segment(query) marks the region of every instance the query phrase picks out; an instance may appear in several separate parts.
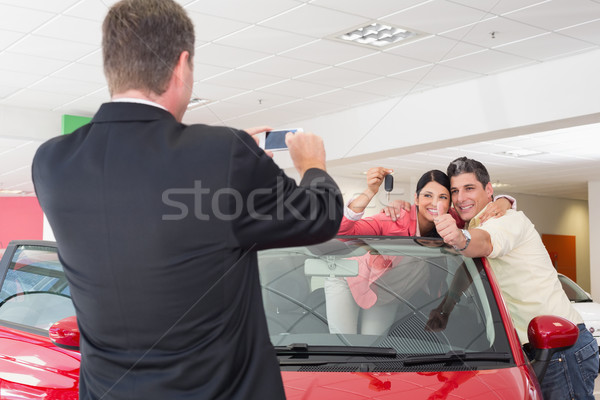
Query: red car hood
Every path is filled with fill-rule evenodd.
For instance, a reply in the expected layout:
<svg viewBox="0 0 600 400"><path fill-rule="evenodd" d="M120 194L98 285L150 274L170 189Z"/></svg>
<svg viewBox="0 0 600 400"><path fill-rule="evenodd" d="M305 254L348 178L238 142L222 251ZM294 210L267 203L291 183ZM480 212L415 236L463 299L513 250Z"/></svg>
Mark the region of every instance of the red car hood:
<svg viewBox="0 0 600 400"><path fill-rule="evenodd" d="M500 399L507 400L530 399L540 399L536 394L536 384L530 379L525 366L491 370L467 371L382 373L314 372L282 372L287 400L312 400L316 399L331 400L397 399L401 398L414 400L453 399L485 400Z"/></svg>

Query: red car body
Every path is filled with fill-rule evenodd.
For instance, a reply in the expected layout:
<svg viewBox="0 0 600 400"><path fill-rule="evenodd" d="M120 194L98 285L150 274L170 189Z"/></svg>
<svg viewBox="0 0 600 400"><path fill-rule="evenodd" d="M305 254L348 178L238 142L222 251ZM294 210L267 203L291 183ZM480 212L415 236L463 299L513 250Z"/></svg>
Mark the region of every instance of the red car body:
<svg viewBox="0 0 600 400"><path fill-rule="evenodd" d="M333 400L395 399L399 398L414 399L487 399L491 396L496 399L541 399L541 392L533 368L524 355L519 341L489 264L484 260L483 264L499 309L514 361L513 367L451 371L383 372L315 372L281 371L288 400L312 399ZM9 400L26 399L69 400L78 398L78 386L80 355L78 351L59 347L48 337L47 331L29 328L12 322L0 321L0 398ZM66 347L73 345L78 333L73 319L57 323L50 330L55 342ZM568 336L554 346L568 345L573 338ZM543 332L537 339L549 341L548 332ZM52 246L52 243L26 242L42 246ZM9 261L3 260L0 265L5 267ZM16 246L25 242L17 242Z"/></svg>

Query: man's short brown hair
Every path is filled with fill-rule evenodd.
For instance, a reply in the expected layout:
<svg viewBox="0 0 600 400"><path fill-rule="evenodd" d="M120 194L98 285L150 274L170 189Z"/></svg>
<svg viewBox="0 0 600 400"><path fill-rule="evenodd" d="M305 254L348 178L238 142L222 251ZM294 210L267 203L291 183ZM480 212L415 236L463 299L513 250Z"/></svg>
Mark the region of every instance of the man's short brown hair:
<svg viewBox="0 0 600 400"><path fill-rule="evenodd" d="M183 51L189 51L191 64L194 53L194 43L195 39L193 23L182 6L172 0L122 0L111 7L103 23L103 49L104 69L111 95L133 89L156 93L160 95L165 92L174 67Z"/></svg>

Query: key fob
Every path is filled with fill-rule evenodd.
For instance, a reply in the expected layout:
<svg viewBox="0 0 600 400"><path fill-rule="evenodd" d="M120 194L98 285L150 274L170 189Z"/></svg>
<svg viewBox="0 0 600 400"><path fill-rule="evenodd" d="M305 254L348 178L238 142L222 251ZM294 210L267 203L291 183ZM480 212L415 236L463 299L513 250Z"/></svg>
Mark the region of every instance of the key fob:
<svg viewBox="0 0 600 400"><path fill-rule="evenodd" d="M386 192L391 192L393 189L393 176L388 174L384 178L384 188Z"/></svg>

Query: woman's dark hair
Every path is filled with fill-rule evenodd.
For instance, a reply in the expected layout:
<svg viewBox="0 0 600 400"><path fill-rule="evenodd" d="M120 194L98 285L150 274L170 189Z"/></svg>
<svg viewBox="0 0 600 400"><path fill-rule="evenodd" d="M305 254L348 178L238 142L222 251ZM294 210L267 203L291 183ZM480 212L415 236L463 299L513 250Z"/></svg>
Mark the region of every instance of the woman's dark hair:
<svg viewBox="0 0 600 400"><path fill-rule="evenodd" d="M416 195L419 196L422 189L426 185L430 182L435 182L445 187L450 194L450 180L448 176L443 172L439 170L430 170L423 174L419 180L416 187ZM431 231L421 234L422 237L440 237L435 227Z"/></svg>
<svg viewBox="0 0 600 400"><path fill-rule="evenodd" d="M439 170L430 170L423 174L419 180L416 187L416 193L418 197L424 186L431 182L435 182L445 187L450 194L450 180L448 176L443 172Z"/></svg>

